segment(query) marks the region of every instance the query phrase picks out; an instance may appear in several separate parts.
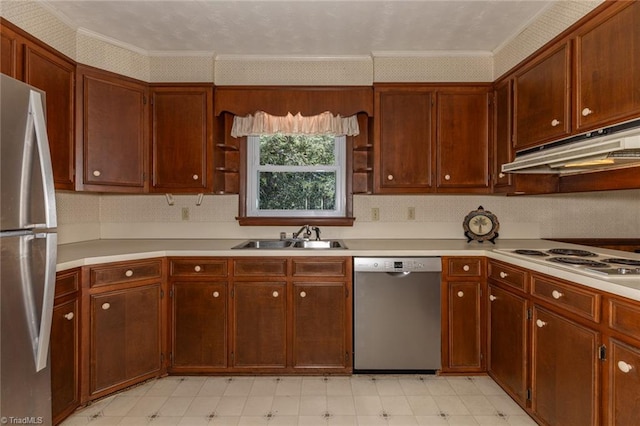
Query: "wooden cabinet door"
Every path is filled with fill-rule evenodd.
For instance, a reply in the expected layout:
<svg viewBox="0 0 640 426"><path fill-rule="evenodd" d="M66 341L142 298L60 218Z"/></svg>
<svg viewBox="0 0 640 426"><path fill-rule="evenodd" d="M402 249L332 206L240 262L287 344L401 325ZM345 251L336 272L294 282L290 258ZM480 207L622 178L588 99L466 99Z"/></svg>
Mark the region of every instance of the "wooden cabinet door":
<svg viewBox="0 0 640 426"><path fill-rule="evenodd" d="M152 87L152 170L153 190L160 192L211 192L213 185L212 169L213 165L212 153L213 149L213 86L176 86Z"/></svg>
<svg viewBox="0 0 640 426"><path fill-rule="evenodd" d="M485 189L489 187L489 96L488 87L437 91L436 154L437 161L436 174L436 180L438 192L459 189L469 192L474 189Z"/></svg>
<svg viewBox="0 0 640 426"><path fill-rule="evenodd" d="M286 282L235 282L233 286L232 301L233 316L232 333L232 366L238 368L285 368L287 364L286 354L287 320Z"/></svg>
<svg viewBox="0 0 640 426"><path fill-rule="evenodd" d="M140 82L110 73L78 66L77 102L78 108L77 122L78 130L78 154L77 171L83 170L76 189L110 192L145 192L148 186L145 174L147 159L147 86Z"/></svg>
<svg viewBox="0 0 640 426"><path fill-rule="evenodd" d="M445 357L443 361L443 371L481 371L483 367L482 352L481 309L481 282L448 282L445 289L446 295L445 307L448 341L446 345Z"/></svg>
<svg viewBox="0 0 640 426"><path fill-rule="evenodd" d="M348 369L351 364L351 332L351 316L350 301L345 282L293 282L293 340L292 344L294 368L331 368Z"/></svg>
<svg viewBox="0 0 640 426"><path fill-rule="evenodd" d="M609 390L607 403L608 411L607 425L628 425L637 424L640 414L640 348L638 347L626 344L615 339L610 339L608 347L609 348L608 387Z"/></svg>
<svg viewBox="0 0 640 426"><path fill-rule="evenodd" d="M430 90L412 88L408 89L376 89L375 100L376 120L374 120L374 151L378 164L374 171L374 191L380 193L399 193L430 192L432 185L432 130L434 93Z"/></svg>
<svg viewBox="0 0 640 426"><path fill-rule="evenodd" d="M569 135L571 130L570 115L571 108L570 95L570 44L566 42L552 48L547 52L539 56L535 63L516 74L514 86L515 106L514 114L515 118L514 127L515 138L514 145L516 150L531 147Z"/></svg>
<svg viewBox="0 0 640 426"><path fill-rule="evenodd" d="M54 305L51 335L51 373L52 407L53 419L56 424L76 409L79 404L79 321L78 302L76 298Z"/></svg>
<svg viewBox="0 0 640 426"><path fill-rule="evenodd" d="M123 290L107 292L90 296L91 335L90 350L90 394L94 395L100 392L108 393L116 390L119 385L125 386L155 375L161 370L161 349L160 299L161 283Z"/></svg>
<svg viewBox="0 0 640 426"><path fill-rule="evenodd" d="M27 43L24 47L24 81L29 84L46 92L46 106L47 128L53 171L54 184L57 189L74 190L74 117L75 64L66 59L32 43Z"/></svg>
<svg viewBox="0 0 640 426"><path fill-rule="evenodd" d="M227 282L175 282L172 287L172 369L189 368L227 368Z"/></svg>
<svg viewBox="0 0 640 426"><path fill-rule="evenodd" d="M528 327L527 314L527 302L526 298L504 290L489 283L489 301L488 318L489 322L488 333L489 344L488 369L489 373L500 386L504 389L522 406L526 406L527 392L527 331Z"/></svg>
<svg viewBox="0 0 640 426"><path fill-rule="evenodd" d="M505 192L510 190L513 184L513 175L510 173L503 173L501 169L502 165L511 162L514 158L512 147L512 130L513 106L512 89L513 79L508 79L496 85L494 93L494 104L493 115L494 119L493 144L493 169L492 171L494 192Z"/></svg>
<svg viewBox="0 0 640 426"><path fill-rule="evenodd" d="M0 72L13 78L19 79L21 78L20 61L21 56L20 51L21 45L18 34L7 26L5 20L0 19Z"/></svg>
<svg viewBox="0 0 640 426"><path fill-rule="evenodd" d="M583 26L576 35L576 126L578 131L584 131L615 122L640 116L640 2L618 2L624 8L616 7L617 11L614 15L608 10L604 12L605 18L600 18Z"/></svg>
<svg viewBox="0 0 640 426"><path fill-rule="evenodd" d="M598 390L600 385L597 352L600 336L597 332L534 304L533 313L532 352L532 401L531 408L534 414L546 424L561 426L586 425L597 425L599 420Z"/></svg>

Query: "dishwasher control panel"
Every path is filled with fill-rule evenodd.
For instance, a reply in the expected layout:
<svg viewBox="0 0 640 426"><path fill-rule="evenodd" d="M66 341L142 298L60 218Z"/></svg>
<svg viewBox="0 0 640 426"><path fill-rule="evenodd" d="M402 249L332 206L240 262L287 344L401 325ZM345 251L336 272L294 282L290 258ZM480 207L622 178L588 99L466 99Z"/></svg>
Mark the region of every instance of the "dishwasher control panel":
<svg viewBox="0 0 640 426"><path fill-rule="evenodd" d="M440 272L442 269L440 257L396 257L390 258L368 257L356 257L354 260L354 271L359 272Z"/></svg>

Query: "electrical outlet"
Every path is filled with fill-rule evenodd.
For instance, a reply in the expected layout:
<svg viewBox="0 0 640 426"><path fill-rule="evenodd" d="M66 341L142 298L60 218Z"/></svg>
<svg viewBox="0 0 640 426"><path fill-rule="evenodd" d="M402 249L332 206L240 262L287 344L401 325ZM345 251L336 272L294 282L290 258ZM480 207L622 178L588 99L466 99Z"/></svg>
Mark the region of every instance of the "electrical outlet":
<svg viewBox="0 0 640 426"><path fill-rule="evenodd" d="M408 207L407 218L409 220L415 220L415 207Z"/></svg>
<svg viewBox="0 0 640 426"><path fill-rule="evenodd" d="M183 207L181 211L182 220L185 221L191 220L190 219L190 211L188 207Z"/></svg>
<svg viewBox="0 0 640 426"><path fill-rule="evenodd" d="M372 221L379 221L380 219L380 215L379 208L375 207L371 209L371 217Z"/></svg>

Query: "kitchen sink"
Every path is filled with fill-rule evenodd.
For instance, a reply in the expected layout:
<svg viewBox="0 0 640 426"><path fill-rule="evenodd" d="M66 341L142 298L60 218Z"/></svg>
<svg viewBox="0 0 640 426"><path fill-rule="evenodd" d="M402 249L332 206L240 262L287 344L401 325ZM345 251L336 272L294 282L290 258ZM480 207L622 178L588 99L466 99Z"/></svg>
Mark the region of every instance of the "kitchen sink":
<svg viewBox="0 0 640 426"><path fill-rule="evenodd" d="M255 240L248 240L236 246L232 247L232 249L266 249L270 250L287 249L347 249L347 247L342 240L300 240L288 239L284 240L266 239L257 239Z"/></svg>

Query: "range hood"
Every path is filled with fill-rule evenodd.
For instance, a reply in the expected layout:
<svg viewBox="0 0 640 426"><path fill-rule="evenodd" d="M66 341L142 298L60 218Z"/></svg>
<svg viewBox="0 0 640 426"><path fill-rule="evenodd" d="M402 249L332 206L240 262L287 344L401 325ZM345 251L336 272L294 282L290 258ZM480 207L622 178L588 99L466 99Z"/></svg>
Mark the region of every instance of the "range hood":
<svg viewBox="0 0 640 426"><path fill-rule="evenodd" d="M587 133L537 147L517 152L513 162L502 165L502 172L509 173L539 173L566 174L636 165L640 165L640 120L634 121Z"/></svg>

